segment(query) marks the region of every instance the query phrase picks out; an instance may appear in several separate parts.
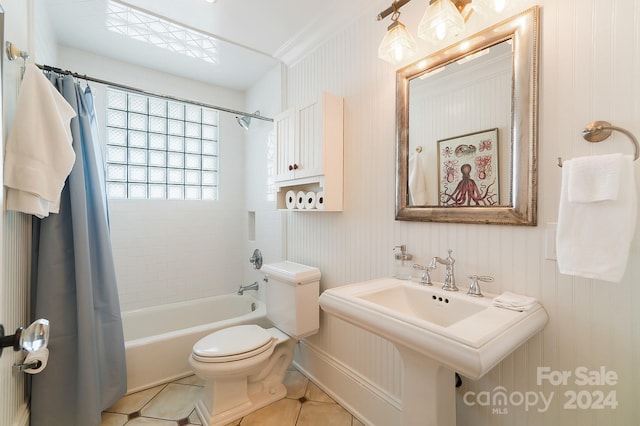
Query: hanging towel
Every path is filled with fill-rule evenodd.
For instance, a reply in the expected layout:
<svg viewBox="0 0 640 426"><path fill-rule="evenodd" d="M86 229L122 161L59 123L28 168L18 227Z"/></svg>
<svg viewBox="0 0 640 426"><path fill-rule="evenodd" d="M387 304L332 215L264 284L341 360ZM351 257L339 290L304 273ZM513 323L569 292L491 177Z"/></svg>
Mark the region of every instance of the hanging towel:
<svg viewBox="0 0 640 426"><path fill-rule="evenodd" d="M15 115L6 144L4 171L4 183L7 188L7 209L33 214L42 218L59 211L60 196L66 179L70 172L75 161L70 126L70 120L76 115L75 111L34 64L27 64L17 103Z"/></svg>
<svg viewBox="0 0 640 426"><path fill-rule="evenodd" d="M619 282L624 274L635 229L637 208L637 198L632 156L624 155L605 155L579 158L563 162L562 177L556 242L558 266L560 273L614 282ZM599 176L610 185L617 185L617 188L607 188L597 183L590 183L591 187L584 187ZM593 173L597 176L587 176Z"/></svg>
<svg viewBox="0 0 640 426"><path fill-rule="evenodd" d="M582 157L574 159L571 164L571 172L568 176L569 179L567 188L568 202L590 202L614 200L618 198L620 190L620 175L623 168L623 163L624 159L622 154L611 154L607 155Z"/></svg>
<svg viewBox="0 0 640 426"><path fill-rule="evenodd" d="M423 170L422 159L420 153L413 153L409 159L409 174L408 179L409 185L410 205L426 205L427 201L427 190L426 177Z"/></svg>

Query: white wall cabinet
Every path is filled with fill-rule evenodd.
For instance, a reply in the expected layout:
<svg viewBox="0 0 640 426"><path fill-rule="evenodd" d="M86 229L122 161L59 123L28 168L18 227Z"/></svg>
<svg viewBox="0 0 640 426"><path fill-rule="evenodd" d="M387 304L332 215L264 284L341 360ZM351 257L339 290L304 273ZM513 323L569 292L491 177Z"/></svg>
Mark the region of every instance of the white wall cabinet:
<svg viewBox="0 0 640 426"><path fill-rule="evenodd" d="M324 193L323 211L342 211L343 201L343 98L324 92L316 98L283 112L275 117L276 143L276 183L278 191L277 204L278 209L287 209L286 193L290 191ZM310 211L318 209L296 209Z"/></svg>

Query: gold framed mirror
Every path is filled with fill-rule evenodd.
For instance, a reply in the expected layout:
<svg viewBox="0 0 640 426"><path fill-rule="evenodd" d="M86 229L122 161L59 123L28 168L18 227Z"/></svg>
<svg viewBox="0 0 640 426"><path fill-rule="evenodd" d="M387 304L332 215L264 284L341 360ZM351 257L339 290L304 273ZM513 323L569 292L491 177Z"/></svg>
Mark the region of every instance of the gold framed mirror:
<svg viewBox="0 0 640 426"><path fill-rule="evenodd" d="M539 8L536 6L398 70L396 76L396 133L397 155L396 180L396 220L524 225L535 226L537 219L537 139Z"/></svg>

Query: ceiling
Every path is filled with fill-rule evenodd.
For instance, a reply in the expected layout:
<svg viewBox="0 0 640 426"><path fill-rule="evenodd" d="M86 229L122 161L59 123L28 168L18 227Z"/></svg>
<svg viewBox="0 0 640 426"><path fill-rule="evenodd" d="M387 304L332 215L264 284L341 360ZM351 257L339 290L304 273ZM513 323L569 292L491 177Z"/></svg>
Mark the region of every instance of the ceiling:
<svg viewBox="0 0 640 426"><path fill-rule="evenodd" d="M83 50L114 59L225 87L240 90L247 90L268 71L281 62L290 65L299 59L308 51L364 13L370 13L373 20L378 11L371 8L377 1L363 0L218 0L213 4L203 0L117 0L136 8L164 18L173 23L187 26L213 36L219 40L216 44L219 56L218 63L214 64L157 47L108 30L105 25L105 20L108 0L48 0L44 3L58 44Z"/></svg>

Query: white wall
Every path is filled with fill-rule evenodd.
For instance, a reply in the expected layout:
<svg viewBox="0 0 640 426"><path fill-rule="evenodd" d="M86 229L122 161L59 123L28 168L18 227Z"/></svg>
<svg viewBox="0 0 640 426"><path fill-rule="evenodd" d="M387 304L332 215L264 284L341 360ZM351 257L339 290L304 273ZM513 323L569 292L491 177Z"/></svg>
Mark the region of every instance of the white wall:
<svg viewBox="0 0 640 426"><path fill-rule="evenodd" d="M204 201L171 202L147 200L111 200L109 204L113 249L122 311L165 303L233 292L242 282L243 264L250 255L245 252L246 230L244 156L243 131L236 122L234 114L220 113L219 147L220 159L219 182L219 200L214 202ZM237 110L244 111L244 93L208 85L112 60L79 50L60 47L58 63L52 65L94 77L157 93ZM96 108L99 119L104 117L104 87L90 82L96 97Z"/></svg>
<svg viewBox="0 0 640 426"><path fill-rule="evenodd" d="M289 69L287 91L290 103L306 98L324 89L345 97L345 209L339 214L287 214L286 221L288 259L320 267L323 289L393 274L392 246L405 242L418 263L452 249L459 278L475 272L495 276L495 282L484 286L487 292L513 291L539 298L551 318L544 331L525 344L479 381L466 380L458 392L458 425L640 425L640 307L640 259L638 229L623 282L617 284L560 275L555 261L545 259L546 224L556 222L561 176L556 157L570 158L590 154L633 151L627 137L618 133L602 144L589 144L581 138L581 129L593 120L607 120L640 136L640 8L635 0L546 0L517 2L510 14L539 3L541 7L538 209L538 227L399 222L394 220L395 69L377 58L377 48L389 22L376 22L375 15L389 3L380 1L347 29ZM400 392L399 360L396 351L387 342L323 315L320 333L301 345L296 359L322 385L362 417L378 425L397 424ZM507 392L542 392L555 397L546 412L510 405L507 414L493 413L491 407L465 405L462 396L466 392L493 392L497 386L504 386ZM537 385L536 368L573 371L579 367L615 371L619 378L615 386L580 386L571 381L565 386ZM614 409L565 409L568 391L614 391L619 405ZM425 8L424 2L412 2L402 9L401 19L413 32ZM441 270L434 272L435 279L442 281Z"/></svg>
<svg viewBox="0 0 640 426"><path fill-rule="evenodd" d="M286 258L283 242L283 213L275 210L275 184L273 179L275 164L275 133L273 122L252 119L250 128L245 133L245 144L246 184L245 195L247 223L250 232L247 238L246 258L248 259L256 248L260 250L266 263L278 262ZM247 112L259 110L261 115L272 118L282 110L281 94L282 80L282 68L277 66L263 77L246 95ZM263 276L260 271L255 271L250 263L244 263L246 284L257 280L260 284ZM260 285L259 297L265 298L264 286Z"/></svg>

